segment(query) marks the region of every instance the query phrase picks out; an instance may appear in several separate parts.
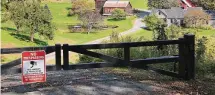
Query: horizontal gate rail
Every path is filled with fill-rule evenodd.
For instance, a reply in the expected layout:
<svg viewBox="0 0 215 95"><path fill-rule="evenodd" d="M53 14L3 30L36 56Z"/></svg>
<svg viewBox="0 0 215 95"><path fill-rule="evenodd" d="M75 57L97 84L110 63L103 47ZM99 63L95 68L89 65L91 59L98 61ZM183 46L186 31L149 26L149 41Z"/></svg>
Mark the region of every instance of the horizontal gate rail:
<svg viewBox="0 0 215 95"><path fill-rule="evenodd" d="M132 47L147 46L154 46L165 45L169 45L180 44L184 43L184 41L178 40L162 40L158 41L149 41L139 42L135 42L119 43L112 43L102 44L98 44L82 45L71 45L69 46L69 50L71 50L75 48L90 49L104 49L117 48Z"/></svg>
<svg viewBox="0 0 215 95"><path fill-rule="evenodd" d="M108 67L112 67L115 65L111 63L101 62L99 63L85 63L77 64L69 65L69 68L70 70L75 69L83 69L96 68Z"/></svg>
<svg viewBox="0 0 215 95"><path fill-rule="evenodd" d="M1 54L10 54L17 53L21 53L25 51L32 51L41 50L45 50L47 54L55 51L55 46L47 46L45 47L28 47L14 48L1 48Z"/></svg>
<svg viewBox="0 0 215 95"><path fill-rule="evenodd" d="M123 60L118 58L113 57L106 55L105 55L98 53L86 50L86 49L77 48L73 48L71 51L83 54L94 57L102 59L113 63L123 62Z"/></svg>
<svg viewBox="0 0 215 95"><path fill-rule="evenodd" d="M134 64L138 65L145 64L143 65L150 64L162 63L173 62L177 62L179 60L179 56L162 56L164 57L150 58L142 59L134 60L129 61L133 64L131 65L136 65Z"/></svg>

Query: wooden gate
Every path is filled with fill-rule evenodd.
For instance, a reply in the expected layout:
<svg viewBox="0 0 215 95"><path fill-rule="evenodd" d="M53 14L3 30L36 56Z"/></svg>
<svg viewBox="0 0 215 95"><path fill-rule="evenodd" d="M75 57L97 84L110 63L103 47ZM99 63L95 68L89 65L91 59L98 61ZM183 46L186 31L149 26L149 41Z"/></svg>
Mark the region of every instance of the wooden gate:
<svg viewBox="0 0 215 95"><path fill-rule="evenodd" d="M184 35L184 38L180 38L177 40L173 40L151 41L140 42L118 43L100 44L78 45L73 45L63 44L62 47L59 43L54 46L44 47L37 47L15 48L5 48L1 49L1 54L21 53L23 51L41 50L45 50L47 53L55 52L55 66L47 66L47 70L69 70L73 69L94 68L108 67L115 66L127 66L131 67L144 69L148 70L152 70L161 74L184 79L187 80L196 78L195 77L195 52L194 48L195 44L195 36L193 35ZM153 46L159 46L162 45L178 45L179 54L178 55L170 56L164 56L153 58L140 59L136 60L131 60L130 57L130 48L132 47ZM69 62L69 51L70 51L82 54L101 59L106 61L107 62L94 63L78 64L70 65ZM124 58L122 59L106 55L91 51L88 50L91 49L110 49L112 48L123 48L124 50ZM178 72L168 71L151 67L147 65L150 64L169 63L167 62L178 62ZM6 65L2 65L2 69L6 69L12 66L10 65L12 64L4 64ZM63 64L61 64L61 60L62 56L63 58ZM61 52L63 49L63 56L62 55L61 57Z"/></svg>

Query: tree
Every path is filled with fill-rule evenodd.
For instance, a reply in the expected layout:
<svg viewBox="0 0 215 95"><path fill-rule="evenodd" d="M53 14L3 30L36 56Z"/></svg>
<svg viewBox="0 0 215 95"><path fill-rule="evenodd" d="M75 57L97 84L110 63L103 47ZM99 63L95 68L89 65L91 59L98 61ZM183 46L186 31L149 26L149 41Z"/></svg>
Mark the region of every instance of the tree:
<svg viewBox="0 0 215 95"><path fill-rule="evenodd" d="M206 10L215 10L215 0L191 0L191 2L197 6L201 6L202 7Z"/></svg>
<svg viewBox="0 0 215 95"><path fill-rule="evenodd" d="M151 30L153 30L158 26L156 25L164 24L164 21L160 19L154 14L144 17L143 22L145 22L147 28Z"/></svg>
<svg viewBox="0 0 215 95"><path fill-rule="evenodd" d="M79 14L78 19L82 22L83 26L87 27L88 31L88 35L89 34L93 26L97 26L103 22L103 19L99 12L92 10L88 10L90 11L87 11L83 13Z"/></svg>
<svg viewBox="0 0 215 95"><path fill-rule="evenodd" d="M182 31L181 27L176 26L176 25L173 24L171 25L166 29L167 33L168 39L172 40L178 38L180 33L182 32Z"/></svg>
<svg viewBox="0 0 215 95"><path fill-rule="evenodd" d="M30 40L33 41L34 41L34 34L37 33L41 36L42 36L49 39L53 39L54 31L55 27L52 22L52 16L47 6L46 7L42 7L40 6L40 2L36 0L27 0L23 3L25 3L25 13L26 11L24 18L25 16L25 26L30 30L29 32L30 36Z"/></svg>
<svg viewBox="0 0 215 95"><path fill-rule="evenodd" d="M53 38L55 27L52 22L52 16L50 10L49 10L47 5L45 5L45 7L40 6L41 4L40 0L12 0L9 4L8 9L11 15L10 18L14 23L18 30L21 28L25 28L29 30L30 31L26 31L27 34L30 34L30 41L34 42L34 34L37 33L41 36L45 37L43 38L53 39Z"/></svg>
<svg viewBox="0 0 215 95"><path fill-rule="evenodd" d="M17 29L17 33L19 33L21 27L24 25L25 21L24 16L25 16L25 12L24 1L20 1L16 0L18 1L13 1L8 4L8 7L9 15L8 15L11 21L12 20L13 21Z"/></svg>
<svg viewBox="0 0 215 95"><path fill-rule="evenodd" d="M124 10L123 9L119 9L117 8L113 10L112 14L112 18L116 20L121 20L126 19L126 14Z"/></svg>
<svg viewBox="0 0 215 95"><path fill-rule="evenodd" d="M72 10L70 11L74 11L72 13L77 14L81 14L87 12L85 11L90 11L94 9L95 8L93 0L72 0ZM71 15L73 14L69 14Z"/></svg>
<svg viewBox="0 0 215 95"><path fill-rule="evenodd" d="M143 21L146 23L147 28L153 31L153 39L156 40L167 40L168 38L167 33L165 27L166 29L167 25L163 20L158 18L155 14L151 14L153 15L146 16ZM167 53L168 49L167 50L167 46L161 45L156 48L160 51L157 53L162 54L163 54L163 55Z"/></svg>
<svg viewBox="0 0 215 95"><path fill-rule="evenodd" d="M187 27L195 27L193 28L201 27L205 27L203 26L208 25L208 23L211 17L209 16L211 15L209 15L203 11L201 10L192 10L188 11L185 15L185 16L184 20L186 28Z"/></svg>
<svg viewBox="0 0 215 95"><path fill-rule="evenodd" d="M178 7L179 5L178 0L150 0L148 1L148 5L150 8L163 9L168 9L172 7Z"/></svg>
<svg viewBox="0 0 215 95"><path fill-rule="evenodd" d="M10 18L10 13L8 11L8 7L9 1L7 0L1 0L1 17L2 15L1 21L2 23L8 21Z"/></svg>

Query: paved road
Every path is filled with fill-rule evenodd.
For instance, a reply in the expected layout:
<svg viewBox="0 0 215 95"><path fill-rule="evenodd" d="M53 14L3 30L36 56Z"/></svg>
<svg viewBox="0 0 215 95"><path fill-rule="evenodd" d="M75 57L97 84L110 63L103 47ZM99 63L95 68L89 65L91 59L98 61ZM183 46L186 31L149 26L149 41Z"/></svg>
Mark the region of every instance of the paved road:
<svg viewBox="0 0 215 95"><path fill-rule="evenodd" d="M121 36L129 34L137 31L145 27L145 25L142 21L141 22L142 18L137 18L134 22L133 27L130 29L126 31L120 33L119 35L121 35ZM109 40L110 38L110 36L109 36L102 38L92 41L85 43L86 44L98 44L105 40Z"/></svg>
<svg viewBox="0 0 215 95"><path fill-rule="evenodd" d="M6 76L2 75L1 82L1 95L54 95L162 95L166 94L166 93L168 89L156 86L154 86L150 84L141 83L137 81L133 81L114 74L109 73L105 73L108 71L101 71L102 68L98 69L81 69L77 70L61 71L57 71L47 72L47 82L44 83L26 84L25 85L21 84L21 75L19 74L8 75Z"/></svg>

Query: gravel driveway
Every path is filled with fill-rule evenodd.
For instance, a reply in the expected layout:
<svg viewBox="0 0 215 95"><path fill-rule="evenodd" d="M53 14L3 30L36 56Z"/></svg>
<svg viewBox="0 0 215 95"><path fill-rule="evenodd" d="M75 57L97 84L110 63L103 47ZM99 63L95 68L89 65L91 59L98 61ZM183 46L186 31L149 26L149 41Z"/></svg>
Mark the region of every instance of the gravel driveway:
<svg viewBox="0 0 215 95"><path fill-rule="evenodd" d="M122 77L102 71L100 71L101 67L100 69L81 69L77 70L61 71L57 71L47 72L47 82L45 83L39 83L22 85L21 82L21 74L17 74L4 76L1 76L1 89L2 95L55 95L154 95L165 94L160 92L167 90L163 88L145 84L135 81L128 80Z"/></svg>

